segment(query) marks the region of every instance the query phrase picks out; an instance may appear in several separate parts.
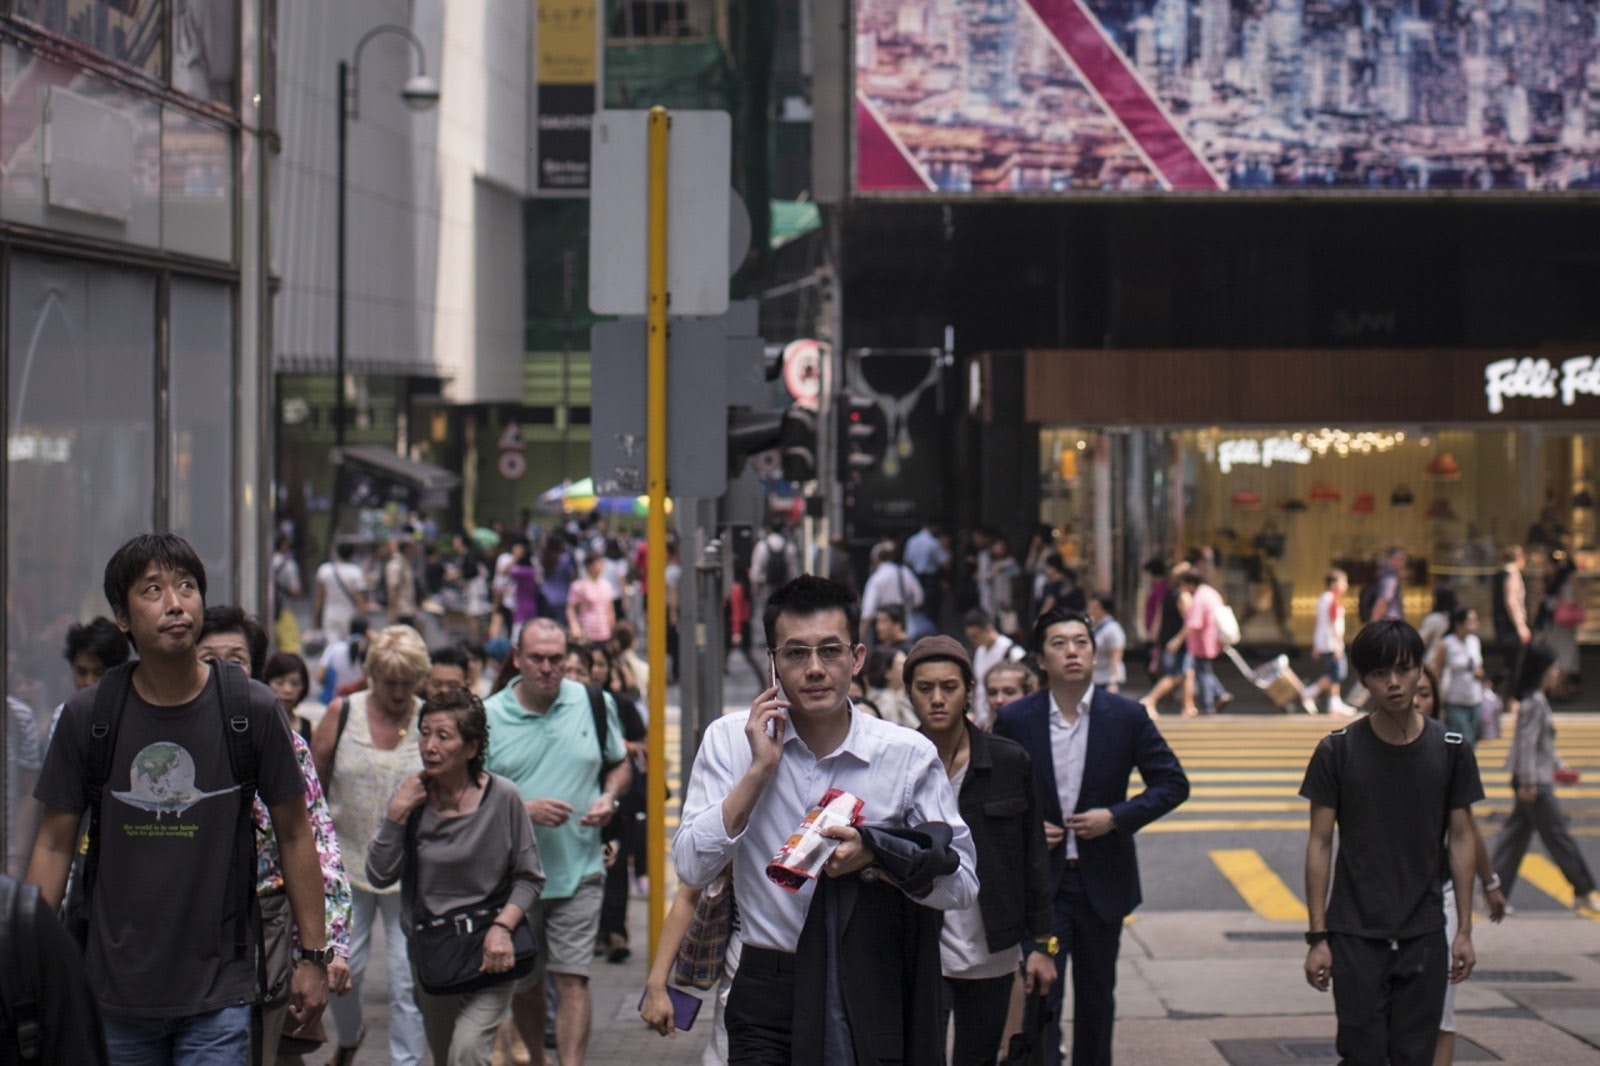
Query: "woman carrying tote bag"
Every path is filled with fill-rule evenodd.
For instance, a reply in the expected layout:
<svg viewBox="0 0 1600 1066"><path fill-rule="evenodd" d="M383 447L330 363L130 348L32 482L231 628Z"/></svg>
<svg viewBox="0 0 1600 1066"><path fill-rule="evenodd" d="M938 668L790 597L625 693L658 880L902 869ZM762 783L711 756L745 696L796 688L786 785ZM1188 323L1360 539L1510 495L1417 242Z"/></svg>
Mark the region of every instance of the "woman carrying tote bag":
<svg viewBox="0 0 1600 1066"><path fill-rule="evenodd" d="M441 1066L486 1066L491 1062L496 1032L509 1015L516 979L533 970L533 936L523 916L539 896L544 881L531 824L514 783L483 769L489 729L481 700L466 690L450 689L427 701L420 711L417 729L423 769L400 783L367 854L367 877L378 887L401 881L404 919L415 981L415 993L433 1060Z"/></svg>

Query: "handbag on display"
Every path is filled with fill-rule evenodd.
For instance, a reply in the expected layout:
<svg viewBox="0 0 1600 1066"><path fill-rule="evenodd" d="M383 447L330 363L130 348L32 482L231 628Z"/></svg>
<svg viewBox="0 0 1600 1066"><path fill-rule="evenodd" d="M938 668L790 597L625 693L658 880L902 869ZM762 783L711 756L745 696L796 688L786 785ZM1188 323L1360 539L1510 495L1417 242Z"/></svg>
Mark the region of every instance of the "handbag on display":
<svg viewBox="0 0 1600 1066"><path fill-rule="evenodd" d="M733 923L734 904L731 873L724 871L705 889L696 905L692 918L678 949L673 964L672 983L707 990L714 988L722 974Z"/></svg>
<svg viewBox="0 0 1600 1066"><path fill-rule="evenodd" d="M481 971L484 940L510 896L510 884L483 901L439 915L430 914L419 903L413 905L413 928L408 939L408 955L415 968L418 982L428 994L439 996L461 995L528 976L533 972L538 948L532 929L524 916L511 932L514 962L510 970L493 974ZM414 885L418 868L417 833L425 805L421 805L408 817L405 834L406 867ZM485 790L485 799L494 779L489 777Z"/></svg>

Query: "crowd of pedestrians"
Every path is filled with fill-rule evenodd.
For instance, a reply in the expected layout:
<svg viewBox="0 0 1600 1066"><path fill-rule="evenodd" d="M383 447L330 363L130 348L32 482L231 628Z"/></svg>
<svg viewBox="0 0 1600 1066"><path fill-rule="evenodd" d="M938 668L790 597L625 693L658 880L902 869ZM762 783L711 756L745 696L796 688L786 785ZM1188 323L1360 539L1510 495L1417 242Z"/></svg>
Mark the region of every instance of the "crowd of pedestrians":
<svg viewBox="0 0 1600 1066"><path fill-rule="evenodd" d="M12 757L34 765L32 850L11 858L83 947L89 1042L112 1062L298 1061L316 1049L347 1065L365 1041L361 1003L379 922L387 957L390 1062L486 1063L505 1041L581 1064L594 1020L588 981L596 961L628 959L627 901L645 887L646 667L633 648L644 549L594 522L580 529L455 535L446 554L419 528L400 533L368 560L344 543L303 583L286 536L274 546L266 624L233 605L207 603L204 565L180 536L136 536L107 562L103 585L111 617L71 628L64 651L77 690L48 720L11 712ZM873 548L862 588L811 575L781 522L772 525L729 594L727 625L763 684L750 709L712 722L689 775L671 855L680 881L639 1012L667 1035L679 1021L671 983L686 976L715 993L708 1063L942 1061L947 1030L956 1064L993 1063L1004 1049L1062 1062L1059 1019L1069 963L1073 989L1072 1062L1110 1063L1120 930L1141 899L1133 835L1187 800L1190 784L1157 725L1161 700L1177 694L1184 714L1213 714L1229 701L1214 663L1239 638L1208 549L1147 566L1148 595L1130 622L1044 537L1019 561L995 533L975 535L959 550L935 524ZM1471 973L1474 884L1498 922L1535 832L1571 883L1578 907L1600 908L1600 894L1560 812L1550 700L1570 689L1562 645L1539 636L1572 599L1570 572L1556 566L1531 604L1521 548L1505 552L1492 597L1507 708L1514 713L1511 815L1487 843L1470 814L1482 791L1472 746L1499 725L1496 687L1473 611L1442 590L1420 633L1404 621L1405 553L1394 548L1362 589L1347 651L1346 572L1330 568L1313 624L1316 672L1300 700L1353 718L1319 744L1301 788L1309 803L1307 982L1334 993L1341 1053L1351 1062L1449 1062L1455 1026L1449 988ZM1155 680L1141 704L1126 697L1133 662ZM294 604L309 592L310 625L302 631Z"/></svg>

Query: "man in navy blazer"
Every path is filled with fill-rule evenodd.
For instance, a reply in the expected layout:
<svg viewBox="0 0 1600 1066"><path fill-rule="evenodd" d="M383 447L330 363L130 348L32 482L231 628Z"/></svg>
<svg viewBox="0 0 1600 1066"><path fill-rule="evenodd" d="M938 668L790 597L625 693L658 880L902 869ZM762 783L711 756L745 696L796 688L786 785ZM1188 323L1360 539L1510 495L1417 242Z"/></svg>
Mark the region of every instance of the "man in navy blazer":
<svg viewBox="0 0 1600 1066"><path fill-rule="evenodd" d="M1101 1066L1112 1062L1116 969L1123 919L1142 902L1133 834L1183 803L1190 787L1180 763L1141 704L1092 686L1094 639L1092 622L1081 612L1053 608L1034 623L1033 644L1047 687L1002 709L993 732L1021 743L1032 759L1054 882L1055 959L1058 975L1064 974L1067 956L1073 960L1074 1017L1073 1066ZM1129 799L1127 784L1135 767L1146 784L1143 791ZM1058 1042L1046 1050L1047 1066L1060 1066ZM1059 1013L1064 982L1058 979L1050 994Z"/></svg>

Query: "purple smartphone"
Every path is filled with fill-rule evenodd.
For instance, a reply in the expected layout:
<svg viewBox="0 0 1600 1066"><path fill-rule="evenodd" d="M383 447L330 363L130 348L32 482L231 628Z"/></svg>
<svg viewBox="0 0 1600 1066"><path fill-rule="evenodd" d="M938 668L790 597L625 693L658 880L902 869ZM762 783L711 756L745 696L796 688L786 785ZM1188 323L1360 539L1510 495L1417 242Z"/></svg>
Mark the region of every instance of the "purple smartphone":
<svg viewBox="0 0 1600 1066"><path fill-rule="evenodd" d="M669 984L666 990L673 1006L675 1030L690 1031L702 1006L702 1000ZM638 1006L641 1010L646 993L642 993Z"/></svg>

